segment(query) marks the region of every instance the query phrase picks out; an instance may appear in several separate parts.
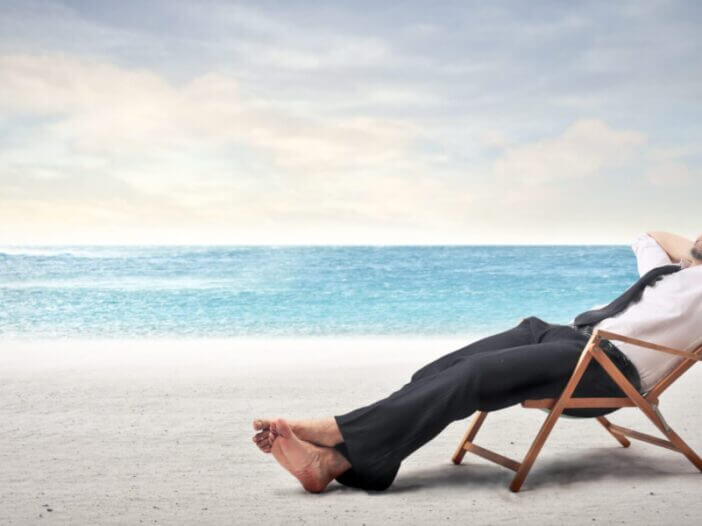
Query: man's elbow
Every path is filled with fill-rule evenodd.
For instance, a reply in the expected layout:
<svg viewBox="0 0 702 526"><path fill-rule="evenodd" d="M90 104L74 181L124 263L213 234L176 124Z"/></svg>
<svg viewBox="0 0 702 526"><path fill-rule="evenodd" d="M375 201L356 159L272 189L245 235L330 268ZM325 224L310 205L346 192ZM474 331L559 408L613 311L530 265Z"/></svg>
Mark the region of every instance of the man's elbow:
<svg viewBox="0 0 702 526"><path fill-rule="evenodd" d="M658 231L647 231L646 234L656 242L659 246L664 247L664 241L670 238L670 234L666 232Z"/></svg>

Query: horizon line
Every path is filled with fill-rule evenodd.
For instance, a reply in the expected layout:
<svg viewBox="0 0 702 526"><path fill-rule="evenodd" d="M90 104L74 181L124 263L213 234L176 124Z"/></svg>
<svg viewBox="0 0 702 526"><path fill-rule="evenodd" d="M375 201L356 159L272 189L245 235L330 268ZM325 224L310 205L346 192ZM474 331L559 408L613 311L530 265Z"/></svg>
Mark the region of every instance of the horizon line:
<svg viewBox="0 0 702 526"><path fill-rule="evenodd" d="M121 243L56 243L52 244L0 244L0 248L25 248L94 247L106 248L113 247L417 247L421 246L434 247L465 246L629 246L629 243L419 243L415 244L371 243L349 243L339 244L317 243L249 243L245 244L227 243L196 243L190 244L182 243L131 243L127 244Z"/></svg>

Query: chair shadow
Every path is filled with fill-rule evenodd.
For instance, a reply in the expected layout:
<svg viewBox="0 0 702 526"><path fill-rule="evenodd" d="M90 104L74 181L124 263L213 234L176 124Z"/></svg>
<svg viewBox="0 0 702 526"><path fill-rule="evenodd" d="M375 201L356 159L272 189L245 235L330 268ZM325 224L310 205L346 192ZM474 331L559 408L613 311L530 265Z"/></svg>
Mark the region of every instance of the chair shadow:
<svg viewBox="0 0 702 526"><path fill-rule="evenodd" d="M628 448L600 447L569 453L564 459L543 458L537 459L519 493L543 490L608 479L621 481L661 479L686 476L700 476L699 472L681 454L678 461L673 460L675 455L656 457L642 455ZM450 462L429 468L415 468L403 475L402 467L392 486L384 491L368 491L333 483L319 497L362 491L370 496L378 496L416 492L432 488L443 488L458 487L468 492L472 489L491 487L498 491L509 491L508 487L514 476L514 471L467 454L462 464L456 466ZM301 487L280 492L282 494L305 493Z"/></svg>
<svg viewBox="0 0 702 526"><path fill-rule="evenodd" d="M701 474L682 457L680 464L667 457L653 458L637 454L628 448L598 448L570 454L564 459L537 459L520 492L557 487L562 487L577 483L590 482L606 479L618 479L622 481L675 477ZM465 489L491 487L508 490L508 486L514 476L514 472L500 466L477 459L473 460L467 455L462 464L457 466L449 463L428 469L415 469L403 476L402 470L393 484L385 493L400 493L417 491L429 487L460 487Z"/></svg>

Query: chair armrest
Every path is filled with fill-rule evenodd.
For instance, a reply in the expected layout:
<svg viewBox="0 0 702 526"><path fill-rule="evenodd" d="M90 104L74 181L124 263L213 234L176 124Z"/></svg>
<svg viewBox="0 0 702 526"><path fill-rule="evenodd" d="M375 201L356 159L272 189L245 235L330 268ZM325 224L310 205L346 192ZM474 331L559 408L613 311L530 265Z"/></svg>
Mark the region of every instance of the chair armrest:
<svg viewBox="0 0 702 526"><path fill-rule="evenodd" d="M679 349L664 346L643 340L638 339L605 330L595 329L593 332L593 337L606 339L609 340L621 341L642 347L661 352L672 354L696 361L702 361L702 354L697 354L702 350L702 346L698 348L693 352L684 351Z"/></svg>

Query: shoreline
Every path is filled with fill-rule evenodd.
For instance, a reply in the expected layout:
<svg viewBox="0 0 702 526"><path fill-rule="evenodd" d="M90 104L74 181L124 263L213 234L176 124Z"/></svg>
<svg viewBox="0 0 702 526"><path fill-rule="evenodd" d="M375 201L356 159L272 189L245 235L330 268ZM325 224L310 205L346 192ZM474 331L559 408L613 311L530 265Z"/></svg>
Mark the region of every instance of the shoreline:
<svg viewBox="0 0 702 526"><path fill-rule="evenodd" d="M109 367L154 367L168 369L188 366L205 374L235 367L272 367L279 368L303 366L318 369L332 364L352 366L426 362L466 345L472 341L471 337L458 336L446 337L347 337L342 337L206 338L179 339L175 338L123 339L64 339L0 340L0 368L26 369L77 368L85 370ZM473 340L483 336L474 335Z"/></svg>
<svg viewBox="0 0 702 526"><path fill-rule="evenodd" d="M83 337L64 336L60 337L35 336L21 337L0 337L0 345L20 343L20 344L73 342L88 343L128 342L133 343L167 343L171 342L198 343L205 341L216 343L236 342L249 343L284 341L358 341L362 340L382 342L387 341L407 341L462 340L486 336L497 332L477 331L472 333L452 334L421 334L413 335L395 334L349 335L345 334L333 335L265 335L243 336L180 336L176 335L158 336Z"/></svg>

